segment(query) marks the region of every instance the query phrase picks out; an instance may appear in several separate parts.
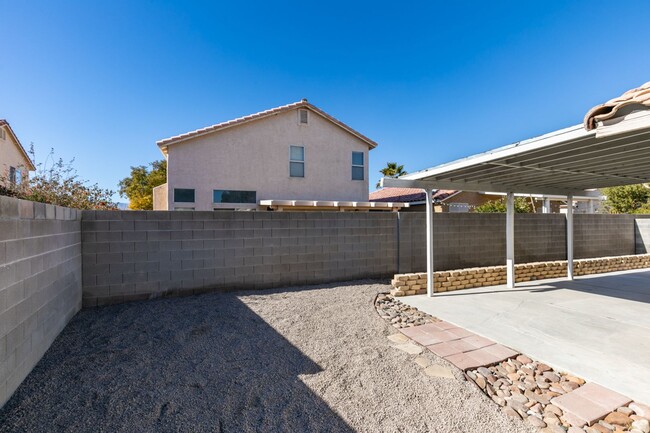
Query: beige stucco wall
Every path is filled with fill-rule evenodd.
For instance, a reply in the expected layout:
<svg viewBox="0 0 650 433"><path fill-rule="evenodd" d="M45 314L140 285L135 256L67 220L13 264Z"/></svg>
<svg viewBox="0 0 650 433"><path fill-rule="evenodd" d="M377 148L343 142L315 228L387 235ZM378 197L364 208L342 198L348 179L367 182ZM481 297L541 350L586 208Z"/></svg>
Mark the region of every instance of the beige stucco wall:
<svg viewBox="0 0 650 433"><path fill-rule="evenodd" d="M3 140L2 135L4 134L0 134L0 179L9 177L9 168L12 167L19 168L23 175L24 180L28 178L29 173L27 168L29 164L29 162L20 150L18 145L13 138L5 126L0 126L5 132Z"/></svg>
<svg viewBox="0 0 650 433"><path fill-rule="evenodd" d="M166 183L153 188L153 210L168 210L168 187Z"/></svg>
<svg viewBox="0 0 650 433"><path fill-rule="evenodd" d="M297 109L284 113L182 142L170 145L168 151L168 209L179 207L193 207L197 210L210 210L220 206L213 206L213 189L257 191L257 201L271 199L368 201L368 145L364 142L310 110L308 125L299 125ZM305 146L305 178L296 178L289 176L289 145ZM351 181L352 151L364 153L364 181ZM195 188L195 204L173 204L173 188Z"/></svg>

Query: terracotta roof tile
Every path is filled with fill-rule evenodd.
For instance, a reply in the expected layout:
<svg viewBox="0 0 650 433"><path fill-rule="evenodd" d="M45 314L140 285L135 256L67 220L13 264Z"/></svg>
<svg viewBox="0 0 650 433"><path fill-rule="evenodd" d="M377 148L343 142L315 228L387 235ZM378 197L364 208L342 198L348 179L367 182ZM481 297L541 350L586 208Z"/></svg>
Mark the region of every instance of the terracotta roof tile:
<svg viewBox="0 0 650 433"><path fill-rule="evenodd" d="M378 144L362 134L358 132L339 120L326 113L304 99L300 101L270 109L213 125L157 141L159 147L163 148L173 143L216 131L230 127L239 125L295 109L300 108L306 108L316 113L350 133L368 144L370 148L375 148Z"/></svg>
<svg viewBox="0 0 650 433"><path fill-rule="evenodd" d="M610 100L605 103L592 108L586 115L584 119L584 126L586 130L592 130L596 128L596 122L614 118L619 110L624 107L631 105L638 105L650 108L650 82L648 82L637 88L629 90L619 97Z"/></svg>
<svg viewBox="0 0 650 433"><path fill-rule="evenodd" d="M425 201L425 194L423 190L416 188L396 188L388 187L370 193L369 198L370 202L404 202L408 203L412 202ZM434 200L443 200L457 191L451 190L437 190L433 196Z"/></svg>

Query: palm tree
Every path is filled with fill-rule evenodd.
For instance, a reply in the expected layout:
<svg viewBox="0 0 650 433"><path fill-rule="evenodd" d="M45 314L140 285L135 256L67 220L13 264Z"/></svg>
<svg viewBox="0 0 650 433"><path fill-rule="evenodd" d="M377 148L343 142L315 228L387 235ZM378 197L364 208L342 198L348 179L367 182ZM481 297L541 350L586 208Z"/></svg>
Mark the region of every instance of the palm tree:
<svg viewBox="0 0 650 433"><path fill-rule="evenodd" d="M379 171L384 177L397 178L408 173L404 169L404 165L399 165L395 162L387 162L387 166ZM377 188L381 187L380 186L379 181L377 184Z"/></svg>

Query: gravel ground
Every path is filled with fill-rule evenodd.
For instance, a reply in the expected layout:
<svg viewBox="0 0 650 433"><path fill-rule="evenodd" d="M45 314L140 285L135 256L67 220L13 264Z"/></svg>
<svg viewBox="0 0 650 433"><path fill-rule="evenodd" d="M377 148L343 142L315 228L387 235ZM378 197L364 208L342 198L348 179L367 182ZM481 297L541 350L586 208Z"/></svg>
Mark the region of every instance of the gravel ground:
<svg viewBox="0 0 650 433"><path fill-rule="evenodd" d="M389 291L389 285L358 282L278 291L238 292L138 302L81 311L69 324L11 400L0 410L0 432L203 432L457 432L486 433L535 432L532 427L506 417L498 407L456 371L456 380L426 376L410 355L395 348L386 337L398 331L377 315L372 301L377 293ZM446 362L427 353L436 363Z"/></svg>

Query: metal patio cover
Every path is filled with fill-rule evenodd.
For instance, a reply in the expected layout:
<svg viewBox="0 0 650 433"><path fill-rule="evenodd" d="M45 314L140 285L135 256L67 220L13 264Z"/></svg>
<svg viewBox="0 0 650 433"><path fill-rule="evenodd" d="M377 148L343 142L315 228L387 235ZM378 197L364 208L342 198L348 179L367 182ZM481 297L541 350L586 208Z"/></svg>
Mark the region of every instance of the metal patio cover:
<svg viewBox="0 0 650 433"><path fill-rule="evenodd" d="M598 188L650 182L650 108L646 106L649 102L650 82L590 111L585 119L585 123L452 162L406 175L397 179L385 178L381 180L382 187L422 188L427 194L427 286L429 296L433 296L433 251L434 245L432 191L439 189L500 192L507 194L506 217L506 258L508 287L515 286L514 253L514 193L565 195L571 204L575 195L599 197ZM567 278L573 279L573 206L567 206ZM624 97L634 90L634 97L646 98L643 104L631 104ZM608 113L614 112L618 115L601 115L602 121L590 115L597 108Z"/></svg>
<svg viewBox="0 0 650 433"><path fill-rule="evenodd" d="M623 128L616 133L611 130L604 134L597 130L586 131L582 125L572 127L435 167L408 174L398 179L384 178L382 182L384 187L404 187L463 190L468 191L512 192L516 193L599 196L593 189L606 187L650 182L650 110L647 115L637 118L632 128Z"/></svg>

